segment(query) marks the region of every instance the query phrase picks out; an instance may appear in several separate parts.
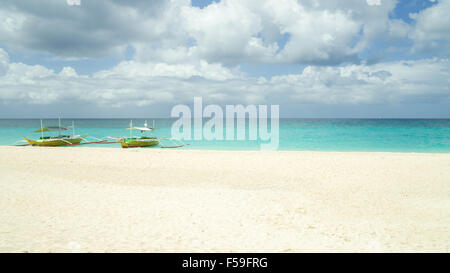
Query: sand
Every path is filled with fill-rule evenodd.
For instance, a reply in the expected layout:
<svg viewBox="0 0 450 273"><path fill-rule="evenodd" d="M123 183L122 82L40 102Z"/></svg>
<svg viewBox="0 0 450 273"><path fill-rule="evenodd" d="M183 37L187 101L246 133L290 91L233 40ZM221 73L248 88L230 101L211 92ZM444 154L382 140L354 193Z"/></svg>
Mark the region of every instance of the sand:
<svg viewBox="0 0 450 273"><path fill-rule="evenodd" d="M0 147L0 252L448 252L450 248L450 154L431 154L279 151L222 151L96 148L88 147L57 148L19 147Z"/></svg>

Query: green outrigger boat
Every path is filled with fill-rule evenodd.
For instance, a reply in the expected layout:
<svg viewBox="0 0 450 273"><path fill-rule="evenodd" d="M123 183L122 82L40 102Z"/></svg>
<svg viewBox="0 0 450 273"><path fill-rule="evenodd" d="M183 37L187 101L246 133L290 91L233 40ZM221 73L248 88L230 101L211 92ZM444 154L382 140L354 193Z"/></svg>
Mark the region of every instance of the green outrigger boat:
<svg viewBox="0 0 450 273"><path fill-rule="evenodd" d="M72 135L64 135L60 133L69 129L61 126L61 122L59 118L59 126L55 127L43 127L41 119L41 128L35 131L37 133L41 132L41 137L36 140L32 140L27 138L23 138L32 146L40 146L53 147L57 146L76 145L81 143L86 136L75 135L74 125L72 122ZM58 136L44 136L44 132L50 132L53 131L57 131L59 132Z"/></svg>
<svg viewBox="0 0 450 273"><path fill-rule="evenodd" d="M159 144L160 140L157 138L153 136L146 136L145 133L149 131L153 131L155 127L153 122L153 128L149 128L147 124L147 121L145 121L144 127L133 127L133 123L134 122L130 121L130 128L128 128L130 131L130 137L123 137L118 139L119 143L121 144L122 148L127 148L148 147L155 146ZM140 130L143 135L140 137L133 137L132 132L134 130Z"/></svg>

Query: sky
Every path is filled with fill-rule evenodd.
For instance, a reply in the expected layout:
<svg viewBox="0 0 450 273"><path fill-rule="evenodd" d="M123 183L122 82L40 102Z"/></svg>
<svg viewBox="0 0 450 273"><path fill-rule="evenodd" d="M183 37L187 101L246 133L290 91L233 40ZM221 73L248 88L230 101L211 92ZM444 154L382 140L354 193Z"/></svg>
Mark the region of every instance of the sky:
<svg viewBox="0 0 450 273"><path fill-rule="evenodd" d="M37 0L2 0L0 7L0 118L61 118L169 117L172 107L178 104L193 105L193 97L203 97L203 104L280 105L280 117L317 118L450 118L450 0L191 0Z"/></svg>

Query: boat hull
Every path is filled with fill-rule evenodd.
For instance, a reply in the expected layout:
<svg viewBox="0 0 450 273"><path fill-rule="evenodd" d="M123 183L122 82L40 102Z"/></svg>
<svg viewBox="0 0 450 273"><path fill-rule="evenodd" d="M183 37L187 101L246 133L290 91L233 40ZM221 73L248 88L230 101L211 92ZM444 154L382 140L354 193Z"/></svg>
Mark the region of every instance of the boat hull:
<svg viewBox="0 0 450 273"><path fill-rule="evenodd" d="M160 141L158 139L154 138L145 139L133 138L122 138L118 140L123 148L132 148L145 147L149 147L158 145Z"/></svg>
<svg viewBox="0 0 450 273"><path fill-rule="evenodd" d="M32 146L40 146L49 147L64 146L68 146L81 143L81 141L84 139L80 138L74 138L56 139L52 139L36 140L32 140L25 138L26 141Z"/></svg>

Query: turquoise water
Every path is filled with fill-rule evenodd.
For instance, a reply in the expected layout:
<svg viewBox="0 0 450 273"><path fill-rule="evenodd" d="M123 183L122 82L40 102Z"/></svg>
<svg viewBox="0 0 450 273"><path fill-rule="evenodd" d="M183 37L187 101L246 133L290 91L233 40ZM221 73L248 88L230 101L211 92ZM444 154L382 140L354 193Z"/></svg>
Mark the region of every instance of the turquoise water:
<svg viewBox="0 0 450 273"><path fill-rule="evenodd" d="M411 119L281 119L279 126L279 145L278 150L353 151L421 152L446 153L450 152L450 119L415 120ZM129 132L125 128L129 127L129 119L75 119L76 134L87 135L99 138L107 136L115 137L128 136ZM40 127L40 120L2 119L0 123L0 145L11 145L25 137L35 139L41 135L32 132ZM183 142L191 144L181 149L249 150L259 150L262 141L239 140L225 141L190 140ZM171 137L171 127L175 119L155 119L157 129L153 134L158 137ZM81 147L121 147L117 144L78 146ZM44 126L54 126L58 125L58 120L44 120ZM133 119L134 126L142 126L145 119ZM62 126L71 126L72 119L62 120ZM134 133L139 136L139 131ZM148 119L150 125L152 119Z"/></svg>

